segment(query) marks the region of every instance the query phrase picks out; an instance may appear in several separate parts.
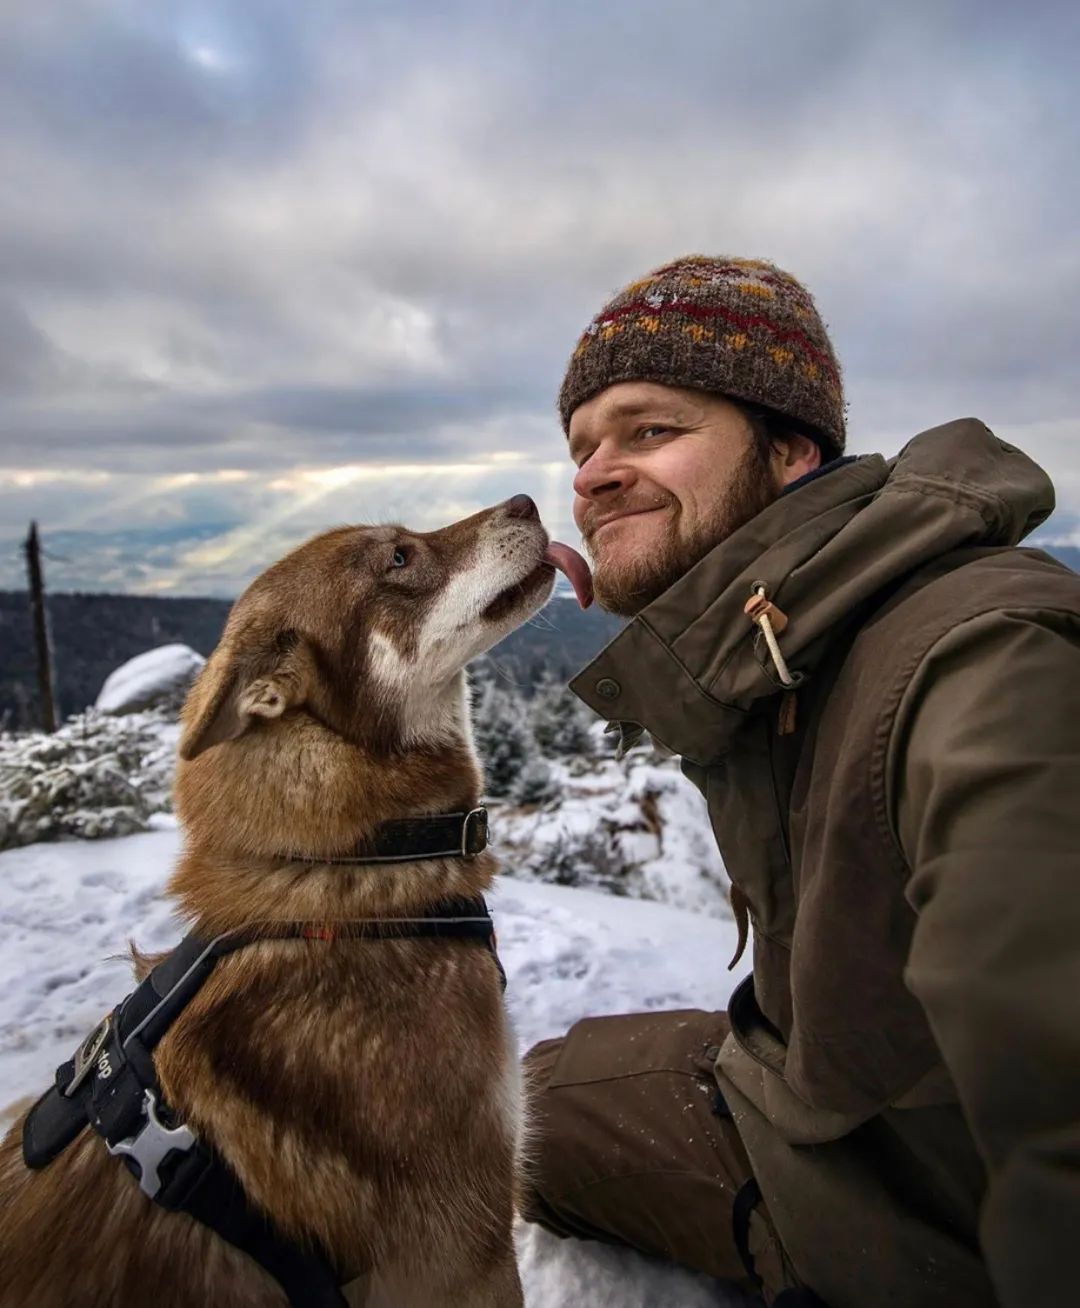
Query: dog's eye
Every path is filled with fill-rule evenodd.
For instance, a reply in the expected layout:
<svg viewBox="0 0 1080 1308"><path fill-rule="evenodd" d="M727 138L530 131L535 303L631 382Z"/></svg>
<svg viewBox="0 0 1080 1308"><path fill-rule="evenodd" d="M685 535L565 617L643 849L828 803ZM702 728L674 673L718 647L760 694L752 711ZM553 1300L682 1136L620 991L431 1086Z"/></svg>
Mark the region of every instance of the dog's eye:
<svg viewBox="0 0 1080 1308"><path fill-rule="evenodd" d="M396 568L402 567L406 565L408 561L408 556L405 549L399 547L394 550L392 558L392 566Z"/></svg>

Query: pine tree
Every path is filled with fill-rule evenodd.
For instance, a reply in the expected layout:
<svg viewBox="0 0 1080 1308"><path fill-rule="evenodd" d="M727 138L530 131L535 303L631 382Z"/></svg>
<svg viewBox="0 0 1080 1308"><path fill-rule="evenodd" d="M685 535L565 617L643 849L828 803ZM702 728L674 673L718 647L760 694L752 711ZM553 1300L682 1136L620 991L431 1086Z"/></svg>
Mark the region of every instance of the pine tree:
<svg viewBox="0 0 1080 1308"><path fill-rule="evenodd" d="M558 785L548 763L539 753L534 753L523 765L512 788L512 797L518 804L527 805L542 804L554 798L559 792Z"/></svg>
<svg viewBox="0 0 1080 1308"><path fill-rule="evenodd" d="M592 740L589 729L593 719L588 710L565 685L546 675L537 685L530 707L529 720L534 737L543 752L549 755L578 755L592 753Z"/></svg>
<svg viewBox="0 0 1080 1308"><path fill-rule="evenodd" d="M178 730L163 710L152 710L116 718L90 710L69 720L54 734L32 733L0 736L0 849L67 837L89 839L124 835L147 829L152 814L168 810Z"/></svg>
<svg viewBox="0 0 1080 1308"><path fill-rule="evenodd" d="M528 728L526 707L522 698L490 680L478 680L474 686L473 731L477 751L484 769L487 795L506 798L512 795L520 774L536 753L536 747Z"/></svg>

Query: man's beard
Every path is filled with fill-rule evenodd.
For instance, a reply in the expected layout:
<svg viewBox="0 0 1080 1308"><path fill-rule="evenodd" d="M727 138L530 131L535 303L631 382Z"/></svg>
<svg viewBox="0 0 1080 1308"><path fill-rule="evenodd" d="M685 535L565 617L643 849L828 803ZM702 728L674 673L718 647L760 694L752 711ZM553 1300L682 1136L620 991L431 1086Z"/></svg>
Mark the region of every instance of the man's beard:
<svg viewBox="0 0 1080 1308"><path fill-rule="evenodd" d="M663 538L633 554L607 564L602 541L599 550L595 549L586 515L584 545L592 561L595 599L604 610L620 616L633 617L670 587L711 550L774 501L780 490L767 457L753 440L735 469L725 492L706 520L701 521L689 536L681 533L678 501L670 495L652 495L648 501L627 499L625 509L656 508L674 510L673 520ZM610 503L604 506L604 513L623 506Z"/></svg>

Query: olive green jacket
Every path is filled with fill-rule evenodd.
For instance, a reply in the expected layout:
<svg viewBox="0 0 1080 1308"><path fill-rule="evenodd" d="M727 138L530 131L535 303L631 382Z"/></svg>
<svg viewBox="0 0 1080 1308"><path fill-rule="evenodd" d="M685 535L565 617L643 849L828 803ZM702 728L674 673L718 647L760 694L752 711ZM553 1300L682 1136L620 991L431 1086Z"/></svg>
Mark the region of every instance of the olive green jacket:
<svg viewBox="0 0 1080 1308"><path fill-rule="evenodd" d="M732 1035L722 1049L716 1072L796 1273L833 1308L874 1305L1029 1308L1080 1302L1072 1256L1080 1235L1080 577L1041 552L1015 547L1053 508L1053 489L1042 469L969 418L920 434L894 460L865 456L796 487L717 547L629 624L572 685L597 712L642 727L682 758L684 771L705 795L721 854L753 924L753 977L731 997ZM743 608L759 582L789 621L777 639L799 687L785 693L765 643Z"/></svg>

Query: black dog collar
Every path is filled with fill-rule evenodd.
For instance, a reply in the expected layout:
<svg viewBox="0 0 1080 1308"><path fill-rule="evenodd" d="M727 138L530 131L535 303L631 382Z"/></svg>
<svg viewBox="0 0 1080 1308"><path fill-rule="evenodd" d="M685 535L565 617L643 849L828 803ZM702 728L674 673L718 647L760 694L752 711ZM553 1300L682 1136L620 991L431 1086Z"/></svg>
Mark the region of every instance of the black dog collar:
<svg viewBox="0 0 1080 1308"><path fill-rule="evenodd" d="M450 857L472 858L485 850L488 843L488 814L486 808L478 807L466 813L453 813L388 821L378 827L370 841L364 842L352 854L329 857L324 856L310 857L297 853L287 855L288 860L324 864L354 865L411 862L419 860Z"/></svg>

